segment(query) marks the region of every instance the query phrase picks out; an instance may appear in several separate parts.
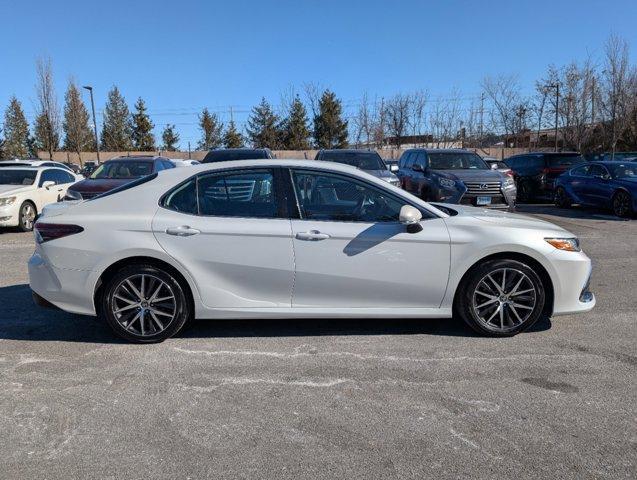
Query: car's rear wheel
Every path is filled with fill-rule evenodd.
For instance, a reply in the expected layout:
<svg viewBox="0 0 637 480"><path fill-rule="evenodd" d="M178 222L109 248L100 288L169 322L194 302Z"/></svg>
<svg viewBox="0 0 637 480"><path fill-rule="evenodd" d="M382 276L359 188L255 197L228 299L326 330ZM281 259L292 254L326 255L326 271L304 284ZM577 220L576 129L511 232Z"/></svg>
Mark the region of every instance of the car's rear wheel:
<svg viewBox="0 0 637 480"><path fill-rule="evenodd" d="M569 208L572 206L572 202L564 188L560 186L556 189L554 201L556 206L560 208Z"/></svg>
<svg viewBox="0 0 637 480"><path fill-rule="evenodd" d="M20 230L24 232L28 232L33 230L37 214L35 206L31 201L25 201L21 206L19 212L19 223L18 225Z"/></svg>
<svg viewBox="0 0 637 480"><path fill-rule="evenodd" d="M530 183L526 181L521 181L517 187L517 201L520 203L527 203L531 202L534 198L532 187Z"/></svg>
<svg viewBox="0 0 637 480"><path fill-rule="evenodd" d="M616 192L612 200L612 205L613 211L616 216L624 218L629 217L633 214L632 203L632 197L626 192L622 190Z"/></svg>
<svg viewBox="0 0 637 480"><path fill-rule="evenodd" d="M541 317L545 303L545 291L540 277L532 267L520 261L505 259L493 259L485 262L472 269L467 275L459 287L454 310L472 328L479 333L494 336L511 336L530 328Z"/></svg>
<svg viewBox="0 0 637 480"><path fill-rule="evenodd" d="M101 300L100 314L117 334L127 340L137 343L149 343L160 342L177 334L182 328L190 316L190 308L184 288L173 274L152 265L132 265L123 268L108 280L104 288Z"/></svg>

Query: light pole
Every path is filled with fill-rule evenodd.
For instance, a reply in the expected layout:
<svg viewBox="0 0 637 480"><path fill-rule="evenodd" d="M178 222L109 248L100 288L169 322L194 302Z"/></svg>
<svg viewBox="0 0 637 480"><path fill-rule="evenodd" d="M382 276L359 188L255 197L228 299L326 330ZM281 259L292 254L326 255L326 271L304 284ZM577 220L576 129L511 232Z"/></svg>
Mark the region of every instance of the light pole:
<svg viewBox="0 0 637 480"><path fill-rule="evenodd" d="M558 150L558 124L559 102L559 87L560 87L558 82L547 85L547 88L554 88L556 91L556 95L555 118L555 124L554 128L555 142L555 146L554 148L556 153Z"/></svg>
<svg viewBox="0 0 637 480"><path fill-rule="evenodd" d="M96 145L97 163L100 164L100 151L97 128L95 111L93 94L93 90L92 86L84 86L82 87L90 92L92 112L94 127Z"/></svg>

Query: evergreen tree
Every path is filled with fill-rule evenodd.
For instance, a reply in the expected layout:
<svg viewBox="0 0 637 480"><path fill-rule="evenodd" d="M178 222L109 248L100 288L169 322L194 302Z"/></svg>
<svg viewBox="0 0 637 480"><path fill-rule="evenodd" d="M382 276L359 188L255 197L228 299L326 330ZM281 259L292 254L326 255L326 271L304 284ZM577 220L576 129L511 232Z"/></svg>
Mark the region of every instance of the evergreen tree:
<svg viewBox="0 0 637 480"><path fill-rule="evenodd" d="M162 149L166 151L176 151L178 142L180 138L179 134L175 130L175 125L167 124L164 129L162 133L163 146Z"/></svg>
<svg viewBox="0 0 637 480"><path fill-rule="evenodd" d="M208 150L222 146L223 140L223 125L216 114L210 112L205 107L199 117L199 124L202 135L201 139L197 145L197 149L202 150Z"/></svg>
<svg viewBox="0 0 637 480"><path fill-rule="evenodd" d="M152 151L156 149L155 144L155 138L152 132L154 125L146 112L147 109L145 103L141 97L139 97L135 105L136 112L133 115L132 137L133 143L133 147L138 151Z"/></svg>
<svg viewBox="0 0 637 480"><path fill-rule="evenodd" d="M48 116L45 112L41 112L36 117L34 127L34 141L36 149L37 150L49 152L49 157L52 158L52 152L58 149L59 145L59 134L53 127Z"/></svg>
<svg viewBox="0 0 637 480"><path fill-rule="evenodd" d="M65 135L63 146L64 150L77 153L79 158L81 152L95 149L94 135L89 125L89 114L81 98L80 92L74 82L70 81L65 95L64 116L62 127Z"/></svg>
<svg viewBox="0 0 637 480"><path fill-rule="evenodd" d="M28 156L30 152L29 127L20 103L15 96L12 96L4 116L4 132L3 159L24 158Z"/></svg>
<svg viewBox="0 0 637 480"><path fill-rule="evenodd" d="M233 120L231 120L228 125L228 126L224 135L223 141L225 148L240 148L244 146L244 142L243 137L237 130L235 124Z"/></svg>
<svg viewBox="0 0 637 480"><path fill-rule="evenodd" d="M308 121L306 109L297 94L291 105L289 115L284 121L282 126L283 148L290 150L306 150L310 148L309 140L310 132L308 125Z"/></svg>
<svg viewBox="0 0 637 480"><path fill-rule="evenodd" d="M344 148L347 144L347 121L342 119L342 109L341 102L331 90L325 90L320 98L318 106L318 113L314 118L314 135L316 146L321 149L338 148Z"/></svg>
<svg viewBox="0 0 637 480"><path fill-rule="evenodd" d="M132 128L130 114L128 107L123 97L115 85L109 92L104 112L101 140L103 150L110 151L129 151L132 147L132 143L131 139L132 133Z"/></svg>
<svg viewBox="0 0 637 480"><path fill-rule="evenodd" d="M264 148L277 149L280 143L281 133L279 127L279 119L265 98L262 98L261 103L253 108L250 116L248 119L248 124L246 130L249 138L254 148Z"/></svg>

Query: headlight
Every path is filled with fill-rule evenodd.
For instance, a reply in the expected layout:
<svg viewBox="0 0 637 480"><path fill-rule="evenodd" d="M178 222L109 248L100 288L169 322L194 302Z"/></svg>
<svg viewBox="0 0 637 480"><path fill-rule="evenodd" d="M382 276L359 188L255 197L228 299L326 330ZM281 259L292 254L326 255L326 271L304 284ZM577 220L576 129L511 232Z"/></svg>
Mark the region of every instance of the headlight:
<svg viewBox="0 0 637 480"><path fill-rule="evenodd" d="M582 251L579 244L579 240L576 238L545 238L545 242L546 241L557 249L566 251L577 252Z"/></svg>
<svg viewBox="0 0 637 480"><path fill-rule="evenodd" d="M442 187L451 188L455 187L456 183L454 180L452 180L445 178L439 177L438 180L438 182Z"/></svg>
<svg viewBox="0 0 637 480"><path fill-rule="evenodd" d="M14 197L8 197L0 198L0 206L6 206L10 205L14 203L17 197L13 196Z"/></svg>
<svg viewBox="0 0 637 480"><path fill-rule="evenodd" d="M77 200L83 200L81 193L73 190L67 190L64 200L67 201L72 200L70 201Z"/></svg>
<svg viewBox="0 0 637 480"><path fill-rule="evenodd" d="M515 187L515 183L513 179L509 177L510 178L505 179L502 185L503 185L503 188L507 189Z"/></svg>

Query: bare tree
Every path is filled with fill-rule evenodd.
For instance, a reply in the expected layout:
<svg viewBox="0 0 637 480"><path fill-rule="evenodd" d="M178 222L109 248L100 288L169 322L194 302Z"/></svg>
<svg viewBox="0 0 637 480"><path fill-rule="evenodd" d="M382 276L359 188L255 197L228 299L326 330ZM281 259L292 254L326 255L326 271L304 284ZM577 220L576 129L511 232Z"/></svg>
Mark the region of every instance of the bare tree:
<svg viewBox="0 0 637 480"><path fill-rule="evenodd" d="M398 93L387 102L386 108L388 124L388 130L396 147L400 148L403 142L403 138L408 131L409 121L410 97L401 93Z"/></svg>
<svg viewBox="0 0 637 480"><path fill-rule="evenodd" d="M410 95L410 125L411 125L414 137L414 142L416 142L417 136L421 136L424 127L425 111L428 99L428 92L425 90L419 90Z"/></svg>
<svg viewBox="0 0 637 480"><path fill-rule="evenodd" d="M308 82L303 84L303 88L306 98L308 106L309 105L311 112L313 118L318 115L319 111L318 112L319 101L325 89L317 82Z"/></svg>
<svg viewBox="0 0 637 480"><path fill-rule="evenodd" d="M385 144L388 127L387 114L387 110L385 107L385 101L382 97L379 102L377 99L374 103L372 111L371 131L371 135L376 148L383 148Z"/></svg>
<svg viewBox="0 0 637 480"><path fill-rule="evenodd" d="M372 109L367 93L364 93L362 98L359 104L357 112L354 116L352 124L354 129L354 137L356 145L359 146L362 144L369 146L372 141L372 132L373 128Z"/></svg>
<svg viewBox="0 0 637 480"><path fill-rule="evenodd" d="M58 148L60 135L60 111L54 87L52 67L50 58L38 58L36 62L36 92L37 104L36 127L36 136L38 147L42 148L48 152L50 159L53 159L53 152Z"/></svg>
<svg viewBox="0 0 637 480"><path fill-rule="evenodd" d="M519 118L520 106L524 103L521 97L519 83L516 75L501 75L497 77L487 77L483 80L481 85L485 94L491 105L491 121L496 132L503 133L507 136L516 134L519 123Z"/></svg>

